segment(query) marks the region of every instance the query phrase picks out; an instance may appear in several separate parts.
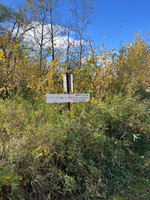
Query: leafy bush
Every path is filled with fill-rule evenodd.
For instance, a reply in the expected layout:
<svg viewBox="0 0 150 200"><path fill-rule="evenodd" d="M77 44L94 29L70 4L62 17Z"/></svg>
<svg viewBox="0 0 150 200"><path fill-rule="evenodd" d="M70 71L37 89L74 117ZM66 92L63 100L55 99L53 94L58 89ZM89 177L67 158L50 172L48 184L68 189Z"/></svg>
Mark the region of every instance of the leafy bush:
<svg viewBox="0 0 150 200"><path fill-rule="evenodd" d="M94 103L84 103L72 105L72 112L67 111L65 105L47 104L41 100L36 100L34 105L30 101L18 96L11 101L7 100L4 103L1 99L0 106L0 125L1 129L0 142L0 179L0 197L5 200L10 198L15 200L20 199L42 200L49 199L88 199L92 200L101 199L131 199L136 200L140 199L149 200L149 158L150 154L149 131L149 99L141 101L135 98L128 96L117 95L111 98L106 99L98 105Z"/></svg>

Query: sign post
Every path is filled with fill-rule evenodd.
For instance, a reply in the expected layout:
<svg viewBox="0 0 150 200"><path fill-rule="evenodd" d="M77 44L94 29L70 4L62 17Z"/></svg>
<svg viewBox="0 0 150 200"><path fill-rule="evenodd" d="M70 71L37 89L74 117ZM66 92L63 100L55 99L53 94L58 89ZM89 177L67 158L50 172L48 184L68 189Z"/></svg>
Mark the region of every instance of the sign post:
<svg viewBox="0 0 150 200"><path fill-rule="evenodd" d="M74 88L73 87L73 74L70 74L67 73L63 74L63 84L64 92L65 92L69 93L67 92L71 93L69 92L73 93Z"/></svg>
<svg viewBox="0 0 150 200"><path fill-rule="evenodd" d="M68 92L66 93L70 94L70 92L73 93L73 74L69 74L68 72L64 74L63 77L63 82L64 92ZM70 111L70 102L68 102L68 108Z"/></svg>
<svg viewBox="0 0 150 200"><path fill-rule="evenodd" d="M90 99L90 94L71 94L69 93L73 93L74 88L73 87L73 74L72 74L67 73L63 74L63 84L64 92L68 93L66 94L47 94L47 98L46 102L49 103L68 103L68 108L70 111L70 103L72 102L76 103L74 102L88 102Z"/></svg>

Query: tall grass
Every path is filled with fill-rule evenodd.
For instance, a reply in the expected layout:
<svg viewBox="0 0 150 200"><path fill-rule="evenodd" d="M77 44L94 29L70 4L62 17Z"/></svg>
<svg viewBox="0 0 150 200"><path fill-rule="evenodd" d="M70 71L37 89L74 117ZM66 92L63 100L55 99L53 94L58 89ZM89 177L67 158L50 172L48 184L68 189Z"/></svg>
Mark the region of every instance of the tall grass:
<svg viewBox="0 0 150 200"><path fill-rule="evenodd" d="M33 104L29 101L17 96L12 100L7 99L4 101L0 99L0 196L1 200L5 200L9 199L16 200L45 200L49 199L54 200L58 199L63 200L94 200L107 199L120 200L118 199L147 200L150 198L149 192L150 176L149 172L150 162L149 158L150 154L150 145L149 141L150 127L149 119L150 121L149 98L139 102L138 98L124 97L120 95L109 98L99 104L87 103L73 104L71 112L67 110L65 105L61 104L46 104L43 100L38 100Z"/></svg>

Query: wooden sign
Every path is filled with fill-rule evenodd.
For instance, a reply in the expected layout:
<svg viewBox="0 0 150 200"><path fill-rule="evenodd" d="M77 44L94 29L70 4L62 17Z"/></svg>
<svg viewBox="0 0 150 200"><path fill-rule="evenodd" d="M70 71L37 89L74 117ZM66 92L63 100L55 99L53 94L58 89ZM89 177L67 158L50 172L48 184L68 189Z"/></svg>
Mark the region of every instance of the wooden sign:
<svg viewBox="0 0 150 200"><path fill-rule="evenodd" d="M90 94L47 94L47 103L60 103L75 102L88 102L90 99Z"/></svg>
<svg viewBox="0 0 150 200"><path fill-rule="evenodd" d="M73 85L73 74L69 74L69 92L73 93L74 90Z"/></svg>
<svg viewBox="0 0 150 200"><path fill-rule="evenodd" d="M63 86L64 92L67 92L67 74L63 74Z"/></svg>
<svg viewBox="0 0 150 200"><path fill-rule="evenodd" d="M66 73L64 74L63 75L63 84L64 92L71 93L69 92L73 93L73 74L70 74Z"/></svg>

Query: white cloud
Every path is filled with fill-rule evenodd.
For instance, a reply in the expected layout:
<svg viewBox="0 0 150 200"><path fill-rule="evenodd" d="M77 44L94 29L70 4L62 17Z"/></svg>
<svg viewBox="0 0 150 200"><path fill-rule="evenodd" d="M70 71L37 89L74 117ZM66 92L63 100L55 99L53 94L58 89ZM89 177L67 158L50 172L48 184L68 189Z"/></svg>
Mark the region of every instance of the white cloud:
<svg viewBox="0 0 150 200"><path fill-rule="evenodd" d="M30 30L26 32L24 36L24 40L28 42L28 44L32 46L34 49L39 50L40 48L42 32L42 25L36 22L32 22L30 25ZM54 43L56 48L66 49L67 48L68 38L64 33L64 27L58 26L54 26ZM50 39L51 35L50 29L51 31L50 24L45 24L43 28L43 49L45 49L45 50L51 47L51 43ZM79 41L74 39L73 37L69 37L69 41L73 48L74 47L78 47L79 45ZM34 28L31 28L32 27Z"/></svg>

